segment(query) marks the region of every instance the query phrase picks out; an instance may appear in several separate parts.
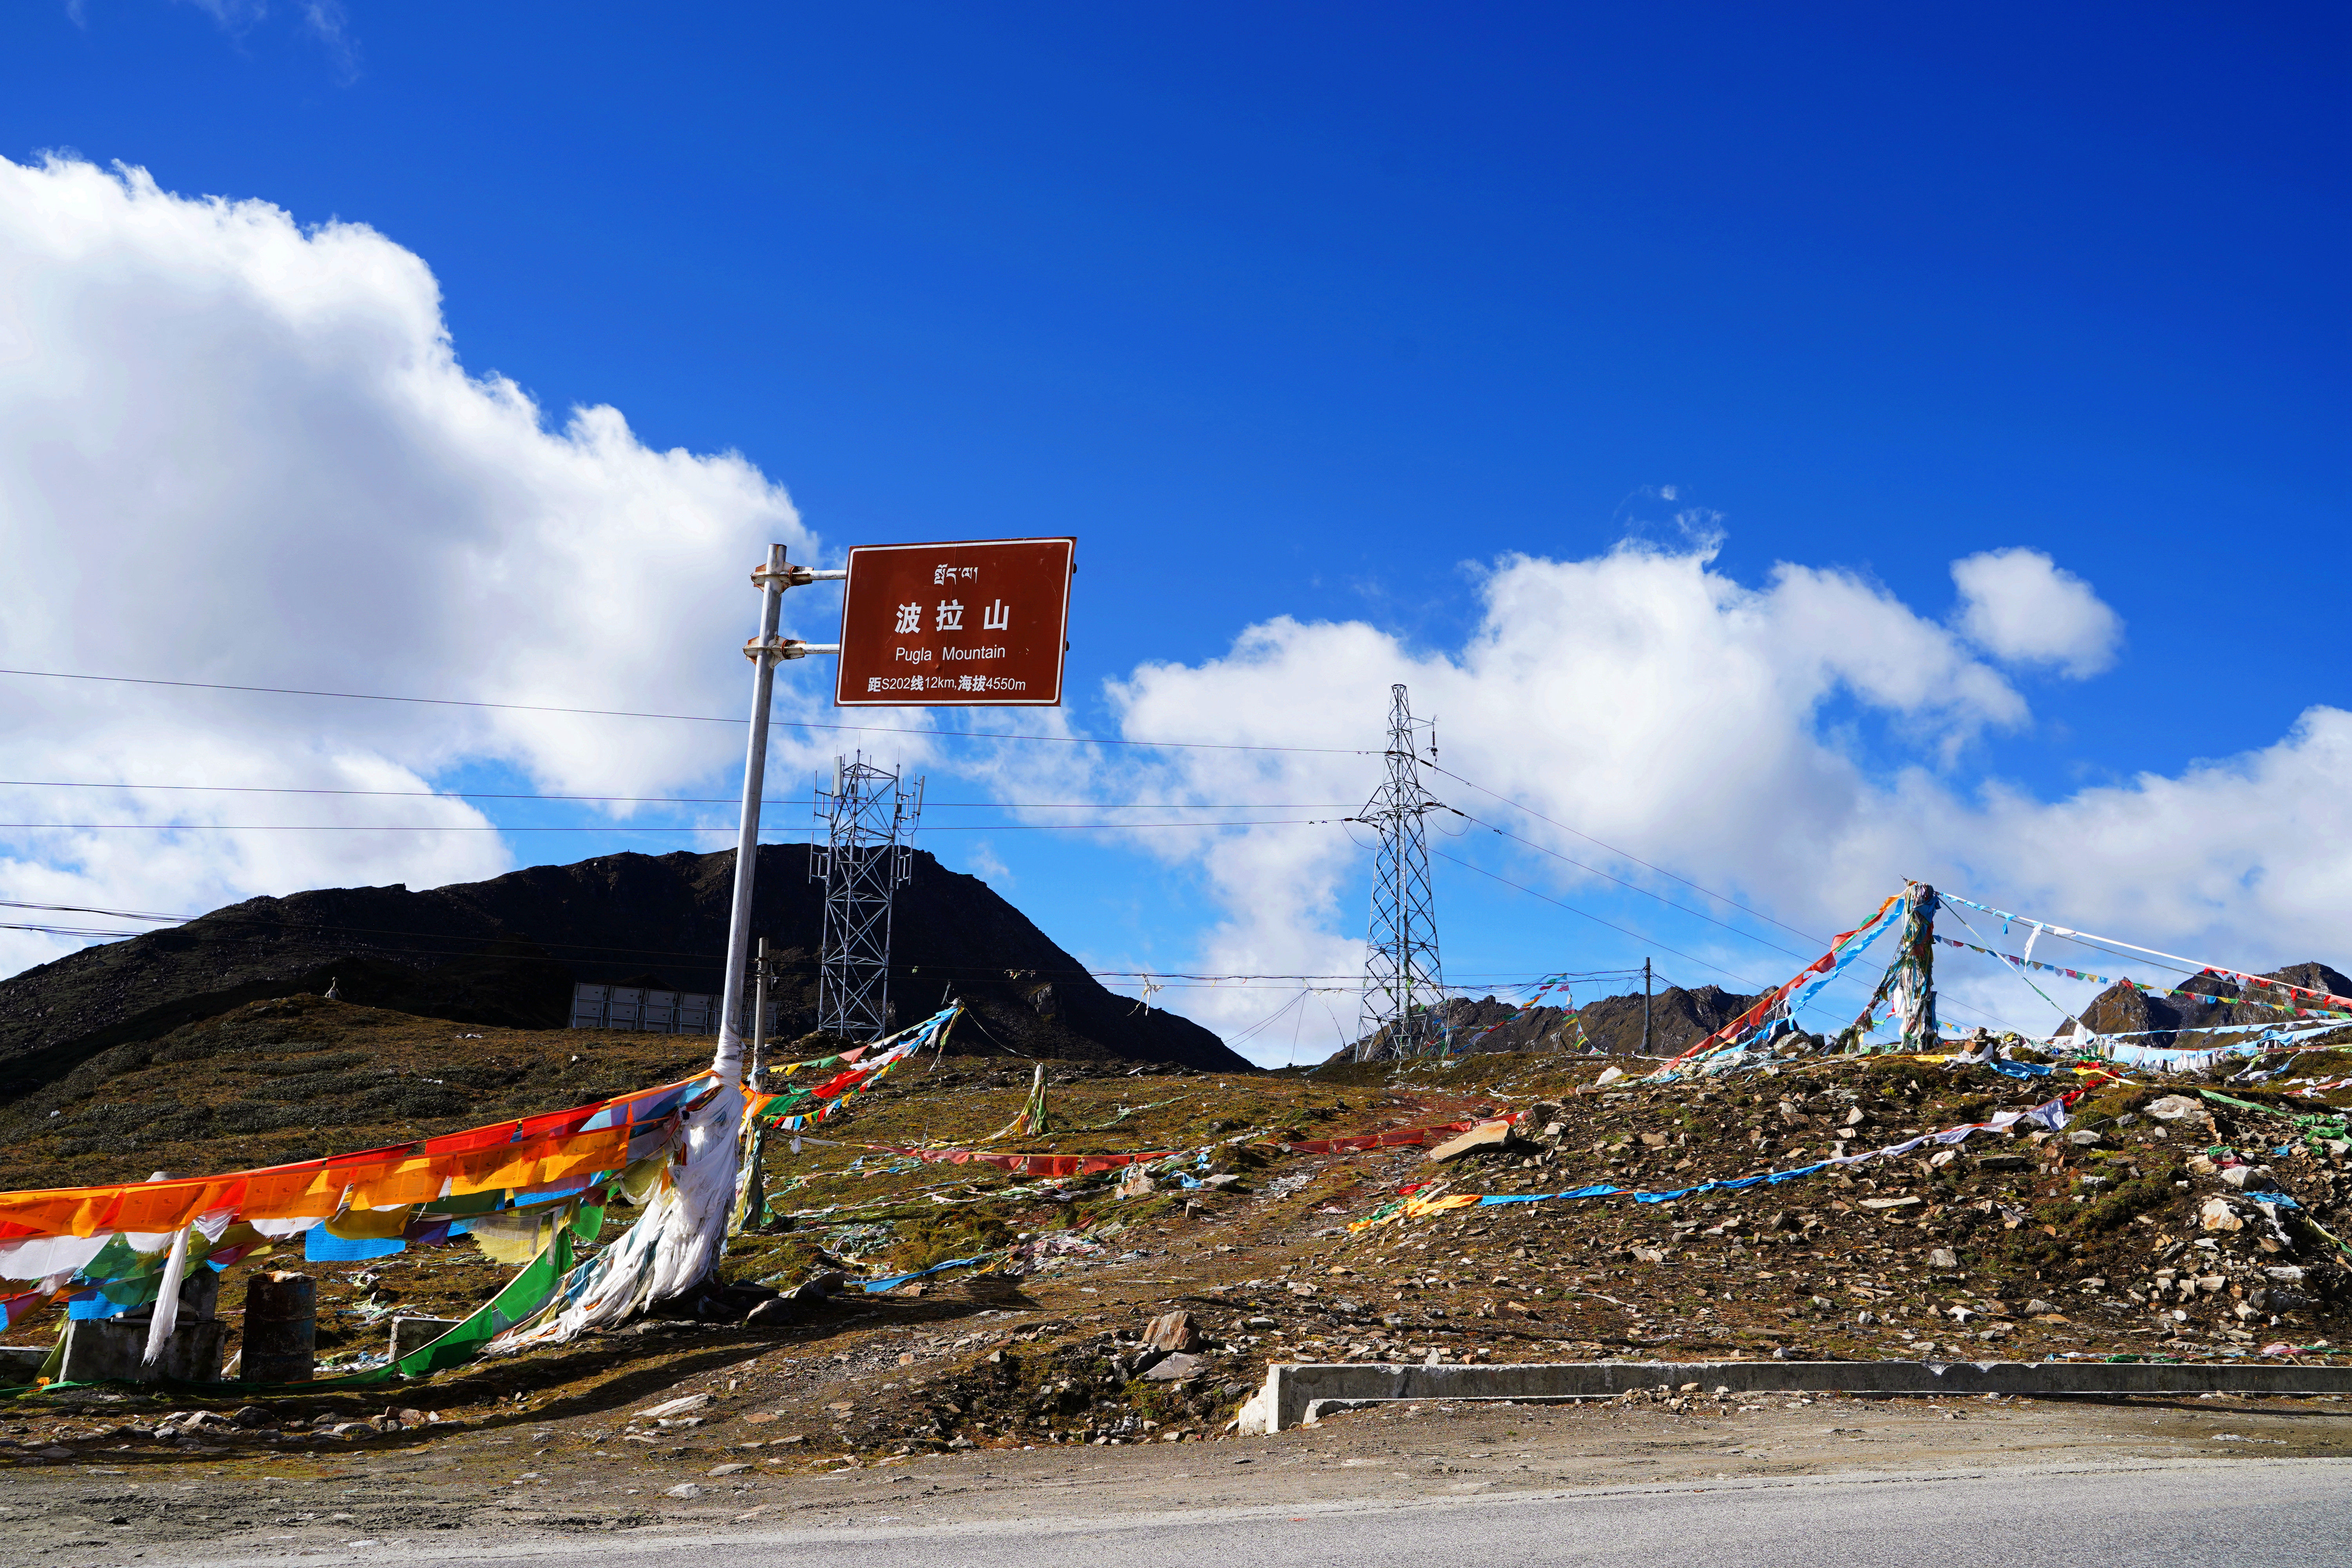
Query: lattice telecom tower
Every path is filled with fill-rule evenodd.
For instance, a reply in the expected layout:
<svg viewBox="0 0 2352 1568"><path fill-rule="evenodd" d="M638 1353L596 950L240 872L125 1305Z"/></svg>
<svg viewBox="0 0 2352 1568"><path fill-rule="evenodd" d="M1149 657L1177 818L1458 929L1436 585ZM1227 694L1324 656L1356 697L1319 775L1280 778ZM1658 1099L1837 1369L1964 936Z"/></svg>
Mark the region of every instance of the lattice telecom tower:
<svg viewBox="0 0 2352 1568"><path fill-rule="evenodd" d="M918 778L910 791L901 787L900 774L865 763L862 754L837 760L829 791L820 778L815 793L817 813L826 830L825 846L812 855L810 876L825 883L818 1014L818 1029L853 1038L877 1038L888 1030L887 983L893 893L911 874L911 848L903 840L912 837L919 816L922 784Z"/></svg>
<svg viewBox="0 0 2352 1568"><path fill-rule="evenodd" d="M1440 805L1419 781L1417 740L1426 730L1433 761L1436 752L1433 721L1413 721L1404 684L1392 685L1385 780L1357 818L1380 831L1366 977L1356 1053L1359 1060L1425 1054L1444 1047L1444 994L1423 818Z"/></svg>

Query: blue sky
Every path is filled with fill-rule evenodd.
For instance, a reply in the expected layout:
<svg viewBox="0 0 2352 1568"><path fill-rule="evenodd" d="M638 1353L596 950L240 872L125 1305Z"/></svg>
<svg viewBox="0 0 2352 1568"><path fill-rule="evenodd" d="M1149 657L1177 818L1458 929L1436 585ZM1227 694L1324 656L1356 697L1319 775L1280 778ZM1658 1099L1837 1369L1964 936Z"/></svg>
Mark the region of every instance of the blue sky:
<svg viewBox="0 0 2352 1568"><path fill-rule="evenodd" d="M0 54L0 156L28 165L47 153L146 169L163 192L273 203L299 224L362 223L428 266L462 366L512 378L557 426L574 405L612 405L647 448L737 454L789 498L826 552L862 542L1068 531L1080 539L1069 722L1088 734L1121 732L1106 685L1160 663L1203 673L1265 622L1363 624L1400 659L1458 659L1486 625L1503 563L1599 561L1629 540L1670 555L1703 548L1714 580L1764 594L1777 563L1842 574L1940 627L1963 612L1953 562L2021 548L2088 584L2124 628L2095 672L1986 653L2024 712L1952 722L1830 679L1791 721L1865 779L1918 768L1952 801L1980 807L1987 788L2049 805L2283 745L2308 710L2350 706L2324 587L2347 510L2347 24L2322 8L1869 7L1196 7L393 6L85 0L14 8ZM946 859L983 868L1067 947L1107 968L1218 967L1281 944L1217 945L1251 896L1229 870L1087 836L941 834ZM1441 865L1449 967L1502 975L1637 962L1645 946ZM1831 899L1720 844L1680 860L1676 820L1626 847L1822 935L1860 889L1977 853L1984 816L1913 856L1822 873ZM2231 898L2290 875L2239 858L2139 941L2234 941L2225 963L2297 960L2344 912L2332 882L2277 908ZM1759 980L1788 971L1770 951L1495 841L1482 863ZM2097 910L2145 909L2178 839L2157 829L2079 897ZM948 748L926 758L936 799L1022 798L1002 764ZM549 783L548 770L494 747L419 766L439 786ZM215 679L304 685L316 661L294 646ZM1376 741L1387 679L1297 700L1352 705L1365 744ZM559 853L516 835L516 864L646 841L571 834ZM1360 936L1361 890L1345 883L1322 918L1322 936ZM171 675L171 661L116 645L104 671ZM68 850L32 846L23 860L100 878ZM41 668L101 668L54 646ZM1471 743L1508 753L1507 721Z"/></svg>

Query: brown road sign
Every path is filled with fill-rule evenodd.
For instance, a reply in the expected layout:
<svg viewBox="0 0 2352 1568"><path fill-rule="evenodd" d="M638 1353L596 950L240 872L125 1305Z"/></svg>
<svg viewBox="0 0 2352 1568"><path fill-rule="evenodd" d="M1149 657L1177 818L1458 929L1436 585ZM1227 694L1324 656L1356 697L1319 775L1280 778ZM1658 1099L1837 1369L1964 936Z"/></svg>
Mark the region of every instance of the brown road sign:
<svg viewBox="0 0 2352 1568"><path fill-rule="evenodd" d="M849 553L838 661L836 703L845 706L1058 706L1061 697L1075 539L1056 538L856 547Z"/></svg>

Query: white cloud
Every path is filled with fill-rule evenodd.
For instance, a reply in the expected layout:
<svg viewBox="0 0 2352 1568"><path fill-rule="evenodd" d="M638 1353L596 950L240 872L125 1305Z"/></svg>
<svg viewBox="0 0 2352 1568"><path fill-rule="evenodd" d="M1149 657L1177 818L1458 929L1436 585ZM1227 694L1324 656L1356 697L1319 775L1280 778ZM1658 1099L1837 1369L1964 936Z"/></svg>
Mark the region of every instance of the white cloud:
<svg viewBox="0 0 2352 1568"><path fill-rule="evenodd" d="M557 705L732 714L742 710L749 668L737 649L757 613L747 574L773 538L810 560L814 545L785 494L739 457L649 449L612 407L577 408L555 429L519 386L460 365L425 262L369 228L341 223L307 229L266 203L184 199L145 176L60 159L32 167L0 160L0 547L13 586L0 600L0 639L16 667ZM461 763L505 763L550 790L648 795L733 772L740 728L11 679L0 680L0 735L15 778L408 789ZM495 873L511 863L497 835L248 832L9 834L0 840L0 896L170 911L310 886L405 879L420 886ZM100 793L5 788L5 821L257 823L356 821L480 827L481 816L454 801L306 803L298 797ZM0 971L54 955L75 944L0 932ZM784 731L773 765L782 779L814 759ZM831 608L792 595L785 616Z"/></svg>
<svg viewBox="0 0 2352 1568"><path fill-rule="evenodd" d="M2084 580L2055 566L2050 555L2023 547L1976 553L1954 563L1950 571L1962 596L1957 617L1963 634L1996 658L2011 663L2056 665L2065 674L2081 679L2112 666L2122 634L2122 618Z"/></svg>
<svg viewBox="0 0 2352 1568"><path fill-rule="evenodd" d="M1013 871L999 856L989 842L982 840L963 847L960 855L935 843L932 847L943 858L961 862L957 868L984 880L1001 894L1016 880Z"/></svg>
<svg viewBox="0 0 2352 1568"><path fill-rule="evenodd" d="M613 408L577 409L553 428L519 386L461 366L424 261L361 226L303 228L273 206L174 197L135 172L0 162L0 555L12 570L0 630L12 666L572 706L739 713L754 600L744 575L771 538L815 554L786 494L739 457L647 448ZM1948 626L1847 572L1789 563L1751 586L1720 573L1705 541L1568 561L1515 555L1491 566L1480 624L1456 648L1414 648L1364 623L1264 622L1203 665L1145 664L1111 688L1125 735L1331 750L1088 757L1082 748L1007 747L965 770L1012 799L1277 805L1362 800L1390 681L1440 720L1444 765L1639 855L1823 931L1852 919L1909 873L2053 919L2242 963L2338 957L2352 854L2352 714L2318 707L2271 748L2047 800L1965 771L1973 740L2031 717L1998 660L2091 673L2112 657L2120 623L2086 586L2036 552L2003 551L1957 563L1962 609ZM731 776L740 729L0 679L0 736L14 778L415 789L461 765L499 763L555 791L657 795ZM474 879L512 863L478 812L449 798L365 802L0 786L0 821L226 824L234 832L0 832L0 898L168 911L317 885ZM1351 974L1361 965L1360 847L1334 827L1266 827L1218 836L1129 836L1199 881L1221 916L1153 942L1152 963L1195 936L1194 967L1225 973ZM1179 1005L1228 1029L1265 1016L1278 993L1192 991ZM771 777L791 779L833 748L781 731ZM26 933L0 933L0 972L72 946ZM257 825L333 821L432 829L288 834ZM1576 885L1558 861L1531 858L1515 873L1541 886ZM1522 818L1517 829L1588 859L1591 845ZM889 760L925 763L920 737L898 736ZM786 621L834 603L793 596ZM782 682L787 714L808 688Z"/></svg>
<svg viewBox="0 0 2352 1568"><path fill-rule="evenodd" d="M1390 681L1406 681L1417 713L1437 715L1446 766L1595 837L1819 931L1848 926L1911 874L2066 923L2245 963L2336 955L2352 873L2352 714L2317 708L2273 748L2045 802L2000 781L1966 779L1954 765L1974 736L2028 720L2023 698L1953 632L1844 572L1782 565L1754 589L1717 573L1707 547L1675 552L1629 545L1591 561L1509 558L1487 577L1484 620L1458 651L1415 651L1368 625L1272 621L1245 630L1226 657L1197 666L1148 665L1114 688L1127 733L1298 746L1361 747L1377 735ZM1152 842L1160 854L1190 858L1228 915L1206 938L1202 967L1229 971L1345 972L1360 963L1365 915L1353 900L1366 850L1328 829L1262 828L1202 844ZM1283 801L1360 798L1375 773L1370 757L1184 752L1149 771L1176 799ZM1563 852L1642 881L1651 874L1441 780L1445 798ZM2061 584L2060 605L2082 605L2045 557L2029 574L2006 562L1979 602L1995 602L2022 581ZM2012 1018L2041 1023L2030 993L2007 977L1967 993ZM1514 874L1556 889L1586 879L1556 860L1528 855ZM1256 998L1213 999L1204 1019L1230 1028L1255 1016ZM1787 961L1731 946L1713 950L1738 970L1785 973ZM1854 713L1882 721L1893 738L1867 757L1846 723Z"/></svg>

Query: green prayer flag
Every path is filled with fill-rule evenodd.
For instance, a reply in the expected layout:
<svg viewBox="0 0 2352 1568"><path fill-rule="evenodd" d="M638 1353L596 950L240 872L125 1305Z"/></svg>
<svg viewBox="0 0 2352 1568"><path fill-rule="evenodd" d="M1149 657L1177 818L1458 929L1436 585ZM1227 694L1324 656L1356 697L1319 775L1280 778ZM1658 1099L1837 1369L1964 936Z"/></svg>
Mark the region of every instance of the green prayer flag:
<svg viewBox="0 0 2352 1568"><path fill-rule="evenodd" d="M439 1338L401 1358L388 1369L404 1376L416 1376L458 1365L469 1361L489 1340L534 1316L550 1302L572 1267L572 1229L559 1226L549 1247L478 1310Z"/></svg>

